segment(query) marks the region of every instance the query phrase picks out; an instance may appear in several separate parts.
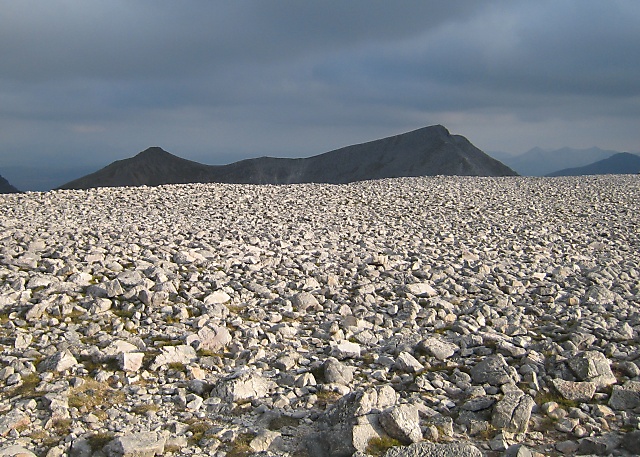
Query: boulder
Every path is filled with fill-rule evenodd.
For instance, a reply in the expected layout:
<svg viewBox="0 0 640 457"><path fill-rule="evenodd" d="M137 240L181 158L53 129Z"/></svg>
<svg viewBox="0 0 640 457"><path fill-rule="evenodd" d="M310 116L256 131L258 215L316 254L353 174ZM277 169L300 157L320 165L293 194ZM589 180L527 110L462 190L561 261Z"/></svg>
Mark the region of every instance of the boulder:
<svg viewBox="0 0 640 457"><path fill-rule="evenodd" d="M165 435L154 432L140 432L115 438L104 447L103 450L107 457L152 457L156 455L163 455L166 441Z"/></svg>
<svg viewBox="0 0 640 457"><path fill-rule="evenodd" d="M634 455L640 455L640 430L636 430L634 431L628 432L623 436L622 441L622 447Z"/></svg>
<svg viewBox="0 0 640 457"><path fill-rule="evenodd" d="M613 384L617 383L617 380L611 371L610 362L601 352L595 351L586 351L568 360L568 365L578 379L584 381L595 383L598 388L606 387Z"/></svg>
<svg viewBox="0 0 640 457"><path fill-rule="evenodd" d="M422 433L420 428L418 408L413 405L404 404L393 406L387 409L380 414L378 419L387 434L405 444L411 444L422 440Z"/></svg>
<svg viewBox="0 0 640 457"><path fill-rule="evenodd" d="M532 409L535 403L532 397L518 389L514 389L505 393L503 398L494 406L492 417L492 425L499 430L504 430L521 433L525 433L528 428L528 422L530 418Z"/></svg>
<svg viewBox="0 0 640 457"><path fill-rule="evenodd" d="M204 300L205 305L209 305L222 304L229 302L231 300L231 296L222 290L217 290L206 297Z"/></svg>
<svg viewBox="0 0 640 457"><path fill-rule="evenodd" d="M63 372L72 367L77 365L77 361L70 351L65 349L65 350L56 352L56 353L40 362L37 368L39 372L50 371Z"/></svg>
<svg viewBox="0 0 640 457"><path fill-rule="evenodd" d="M432 356L438 359L443 361L449 358L459 349L458 346L452 343L444 341L434 337L429 337L421 342L418 347L418 349L423 351Z"/></svg>
<svg viewBox="0 0 640 457"><path fill-rule="evenodd" d="M517 373L514 368L509 366L504 358L501 354L497 354L488 357L477 364L471 369L471 376L475 384L484 384L486 383L493 386L499 386L517 380Z"/></svg>
<svg viewBox="0 0 640 457"><path fill-rule="evenodd" d="M152 364L151 363L150 369L155 371L164 366L171 363L178 363L187 364L198 358L195 350L192 346L186 345L179 345L177 346L165 346L161 348L161 353L157 356Z"/></svg>
<svg viewBox="0 0 640 457"><path fill-rule="evenodd" d="M631 410L640 407L640 382L636 381L626 381L623 386L614 386L608 405L615 410Z"/></svg>
<svg viewBox="0 0 640 457"><path fill-rule="evenodd" d="M333 384L339 384L347 386L350 384L353 379L353 373L355 369L342 363L333 357L328 357L325 361L323 365L324 379L326 383Z"/></svg>
<svg viewBox="0 0 640 457"><path fill-rule="evenodd" d="M307 292L300 292L292 297L291 301L293 306L297 308L298 311L305 311L309 308L315 309L319 306L319 302L311 293Z"/></svg>
<svg viewBox="0 0 640 457"><path fill-rule="evenodd" d="M144 359L144 353L138 352L128 352L126 353L120 353L116 358L116 359L121 370L131 372L137 372L142 366Z"/></svg>
<svg viewBox="0 0 640 457"><path fill-rule="evenodd" d="M191 335L186 339L187 344L193 344L197 350L217 351L225 347L231 343L232 338L230 333L226 327L212 325L201 328L196 335Z"/></svg>
<svg viewBox="0 0 640 457"><path fill-rule="evenodd" d="M420 371L424 369L423 365L409 353L403 351L397 357L393 366L396 370L408 373L415 373Z"/></svg>
<svg viewBox="0 0 640 457"><path fill-rule="evenodd" d="M247 370L233 374L219 381L214 388L211 394L229 402L234 402L262 398L266 397L276 386L274 382L264 377L257 372Z"/></svg>
<svg viewBox="0 0 640 457"><path fill-rule="evenodd" d="M554 387L562 397L570 401L587 402L591 400L595 393L597 388L596 384L592 382L578 382L568 381L561 379L553 379L552 383Z"/></svg>
<svg viewBox="0 0 640 457"><path fill-rule="evenodd" d="M316 423L317 433L309 437L306 446L311 457L349 457L358 451L363 452L371 439L375 437L380 438L387 435L378 420L378 416L381 411L395 404L397 400L397 394L389 385L377 389L373 388L352 392L340 398Z"/></svg>
<svg viewBox="0 0 640 457"><path fill-rule="evenodd" d="M612 433L608 433L600 436L591 436L579 440L578 453L579 454L607 455L620 446L622 439L616 434Z"/></svg>
<svg viewBox="0 0 640 457"><path fill-rule="evenodd" d="M437 291L433 287L427 283L413 283L405 285L403 289L405 293L420 297L433 297L437 295Z"/></svg>
<svg viewBox="0 0 640 457"><path fill-rule="evenodd" d="M348 358L356 358L360 357L361 349L359 344L348 341L344 341L337 343L332 343L330 351L330 355L338 359L342 360Z"/></svg>
<svg viewBox="0 0 640 457"><path fill-rule="evenodd" d="M12 410L1 417L0 418L0 436L7 436L11 431L16 429L22 427L28 426L31 422L29 416L21 411L17 410Z"/></svg>

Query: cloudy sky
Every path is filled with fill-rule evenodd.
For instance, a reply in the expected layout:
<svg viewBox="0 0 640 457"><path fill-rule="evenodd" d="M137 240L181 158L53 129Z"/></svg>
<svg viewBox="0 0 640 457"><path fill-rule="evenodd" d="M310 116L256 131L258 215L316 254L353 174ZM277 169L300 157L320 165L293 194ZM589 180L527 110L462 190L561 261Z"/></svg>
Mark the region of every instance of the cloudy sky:
<svg viewBox="0 0 640 457"><path fill-rule="evenodd" d="M244 158L266 155L286 157L310 155L435 124L443 124L453 133L464 135L482 150L521 153L531 148L590 147L636 152L640 150L640 2L636 0L486 0L411 1L189 0L0 0L0 173L21 189L51 188L118 159L129 157L150 146L159 146L179 156L209 164L223 164Z"/></svg>

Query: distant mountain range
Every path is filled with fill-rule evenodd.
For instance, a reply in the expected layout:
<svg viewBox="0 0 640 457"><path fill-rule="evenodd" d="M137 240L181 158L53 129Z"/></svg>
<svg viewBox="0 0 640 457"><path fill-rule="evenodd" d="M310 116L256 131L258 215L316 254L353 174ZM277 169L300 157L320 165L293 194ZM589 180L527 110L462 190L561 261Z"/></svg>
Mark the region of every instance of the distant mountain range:
<svg viewBox="0 0 640 457"><path fill-rule="evenodd" d="M96 172L62 185L60 189L83 189L96 187L134 186L202 182L240 183L259 184L326 183L340 184L365 180L396 177L442 175L491 176L511 176L518 175L512 169L478 149L462 136L450 134L444 126L436 125L378 140L346 147L307 158L281 158L263 157L244 160L227 165L217 166L206 165L180 158L157 147L150 148L131 158L117 161Z"/></svg>
<svg viewBox="0 0 640 457"><path fill-rule="evenodd" d="M561 170L549 174L546 176L571 176L590 175L613 174L631 174L640 173L640 156L633 154L624 152L615 154L605 159L581 167L569 168Z"/></svg>
<svg viewBox="0 0 640 457"><path fill-rule="evenodd" d="M536 147L520 155L515 156L504 153L492 153L492 155L523 176L545 176L557 171L569 168L581 167L607 158L619 153L619 151L603 150L595 147L588 149L579 149L565 148L554 150L546 150Z"/></svg>
<svg viewBox="0 0 640 457"><path fill-rule="evenodd" d="M10 184L6 179L1 176L0 177L0 194L15 193L21 192L20 191Z"/></svg>

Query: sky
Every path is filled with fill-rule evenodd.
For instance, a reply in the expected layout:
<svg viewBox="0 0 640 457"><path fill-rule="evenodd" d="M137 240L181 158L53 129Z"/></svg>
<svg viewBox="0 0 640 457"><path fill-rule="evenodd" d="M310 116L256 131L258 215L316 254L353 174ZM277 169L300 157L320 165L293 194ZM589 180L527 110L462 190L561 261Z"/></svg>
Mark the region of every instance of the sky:
<svg viewBox="0 0 640 457"><path fill-rule="evenodd" d="M155 145L181 157L209 164L222 164L257 156L305 157L439 123L484 150L520 154L536 146L548 149L597 147L619 151L640 152L640 2L636 0L415 0L314 0L181 0L0 0L0 174L21 190L46 190Z"/></svg>

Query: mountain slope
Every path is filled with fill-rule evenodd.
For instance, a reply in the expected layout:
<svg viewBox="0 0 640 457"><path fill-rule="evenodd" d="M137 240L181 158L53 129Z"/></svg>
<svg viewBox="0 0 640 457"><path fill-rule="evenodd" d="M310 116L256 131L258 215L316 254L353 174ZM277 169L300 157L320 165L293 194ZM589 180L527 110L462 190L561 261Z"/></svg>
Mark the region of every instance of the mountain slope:
<svg viewBox="0 0 640 457"><path fill-rule="evenodd" d="M219 166L205 165L179 158L159 148L149 148L132 158L118 161L94 173L61 186L65 189L79 189L93 187L131 186L195 182L210 182L268 184L283 184L313 182L338 184L364 180L408 176L450 175L491 176L513 176L515 172L500 162L490 157L474 146L464 137L450 134L443 126L431 126L395 136L343 148L308 158L293 159L265 157L244 160L227 165Z"/></svg>
<svg viewBox="0 0 640 457"><path fill-rule="evenodd" d="M640 157L634 154L623 152L614 155L610 157L582 167L570 168L561 170L548 174L548 176L571 176L590 175L613 174L631 174L640 173Z"/></svg>
<svg viewBox="0 0 640 457"><path fill-rule="evenodd" d="M97 187L139 186L143 185L154 186L165 184L171 184L195 182L207 182L207 177L210 173L210 166L180 158L165 151L158 147L151 147L131 158L117 161L93 173L72 181L59 188L66 189L81 189Z"/></svg>
<svg viewBox="0 0 640 457"><path fill-rule="evenodd" d="M518 156L507 157L503 155L498 156L501 161L523 176L543 176L561 169L578 167L587 165L606 158L618 153L618 151L603 150L598 148L582 149L563 148L556 150L546 150L536 147Z"/></svg>
<svg viewBox="0 0 640 457"><path fill-rule="evenodd" d="M0 194L13 193L19 193L20 191L9 183L6 179L1 176L0 177Z"/></svg>

